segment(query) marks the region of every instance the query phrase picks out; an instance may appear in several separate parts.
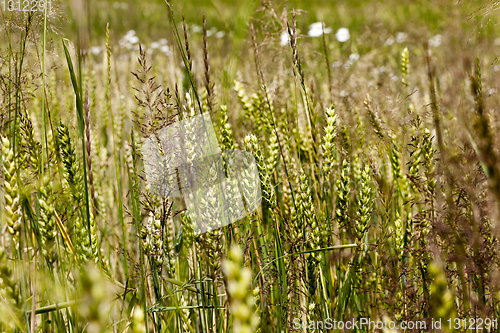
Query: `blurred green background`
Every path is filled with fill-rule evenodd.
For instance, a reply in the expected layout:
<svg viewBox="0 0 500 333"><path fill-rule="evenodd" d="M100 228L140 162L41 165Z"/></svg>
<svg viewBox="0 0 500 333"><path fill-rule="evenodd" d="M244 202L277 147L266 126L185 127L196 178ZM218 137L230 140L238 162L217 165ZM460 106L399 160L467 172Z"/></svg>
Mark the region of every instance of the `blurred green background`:
<svg viewBox="0 0 500 333"><path fill-rule="evenodd" d="M481 24L480 30L491 36L496 30L496 21L490 9L494 6L490 2L480 1L423 0L419 1L407 0L366 1L358 0L323 0L257 1L202 0L182 1L171 1L179 23L181 11L183 10L187 23L201 25L203 11L206 15L208 27L213 27L227 32L231 31L237 35L247 30L247 24L252 17L259 19L268 11L255 11L262 7L273 8L277 16L281 16L281 9L286 8L289 12L292 8L305 10L298 16L297 26L307 33L307 25L317 21L323 21L335 30L341 27L347 27L352 31L362 31L382 29L392 32L406 31L410 28L435 34L449 27L451 19L461 18L465 29L474 28ZM130 1L111 1L90 0L86 5L90 10L90 15L92 36L99 37L104 35L106 23L110 23L111 30L118 35L134 29L141 40L161 38L171 27L165 2L161 0ZM60 7L63 12L67 11L68 2ZM484 20L484 14L488 14L488 20Z"/></svg>

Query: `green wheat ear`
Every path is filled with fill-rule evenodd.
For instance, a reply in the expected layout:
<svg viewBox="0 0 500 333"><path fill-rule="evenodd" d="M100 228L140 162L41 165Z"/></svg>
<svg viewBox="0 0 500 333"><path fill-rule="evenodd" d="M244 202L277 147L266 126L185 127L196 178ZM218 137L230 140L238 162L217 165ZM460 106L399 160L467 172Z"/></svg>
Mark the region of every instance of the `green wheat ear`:
<svg viewBox="0 0 500 333"><path fill-rule="evenodd" d="M246 94L246 93L243 86L240 82L235 80L234 83L234 89L242 106L245 113L245 115L247 119L252 119L253 121L254 113L254 106L252 102Z"/></svg>
<svg viewBox="0 0 500 333"><path fill-rule="evenodd" d="M40 197L38 201L40 206L40 212L39 227L41 238L42 253L45 257L48 263L54 263L57 259L56 244L57 228L54 215L55 211L53 199L53 193L49 174L45 173L42 180L42 185L40 188Z"/></svg>
<svg viewBox="0 0 500 333"><path fill-rule="evenodd" d="M368 113L370 122L376 134L380 139L384 139L384 131L382 128L382 122L377 112L373 107L371 97L368 93L364 101L364 106Z"/></svg>
<svg viewBox="0 0 500 333"><path fill-rule="evenodd" d="M393 181L398 194L405 203L409 200L409 188L407 176L403 174L402 167L402 153L400 152L399 145L397 139L395 135L393 135L390 153L390 160L392 169L393 177Z"/></svg>
<svg viewBox="0 0 500 333"><path fill-rule="evenodd" d="M80 168L77 162L75 151L67 126L62 123L57 129L58 139L58 144L62 161L64 168L64 177L68 185L71 196L74 202L78 205L82 203L83 197L83 178L80 171Z"/></svg>
<svg viewBox="0 0 500 333"><path fill-rule="evenodd" d="M409 54L408 49L406 46L405 48L402 52L401 57L401 65L402 79L402 83L404 86L408 86L407 75L408 77L409 71Z"/></svg>
<svg viewBox="0 0 500 333"><path fill-rule="evenodd" d="M19 323L19 319L21 314L21 301L18 288L12 272L12 263L8 261L4 248L0 244L0 297L3 299L0 302L0 329L5 329L10 328L9 332L15 332L15 322Z"/></svg>
<svg viewBox="0 0 500 333"><path fill-rule="evenodd" d="M320 248L321 243L320 226L318 226L317 218L313 202L310 188L308 182L307 176L304 170L300 170L297 181L298 187L299 185L297 196L297 205L300 209L301 213L303 214L302 219L310 229L310 247L315 250Z"/></svg>
<svg viewBox="0 0 500 333"><path fill-rule="evenodd" d="M233 131L231 125L229 124L227 112L227 105L221 105L220 108L221 119L220 126L221 126L220 133L220 147L222 151L222 158L224 169L229 177L233 177L233 173L231 169L231 166L227 164L227 160L232 158L234 155L235 146L234 145Z"/></svg>
<svg viewBox="0 0 500 333"><path fill-rule="evenodd" d="M430 130L426 128L424 131L424 135L422 141L422 152L425 177L426 177L426 187L428 192L431 196L435 194L434 193L436 185L436 181L434 177L435 171L434 150L432 146L432 140Z"/></svg>
<svg viewBox="0 0 500 333"><path fill-rule="evenodd" d="M342 170L340 175L340 179L338 183L337 190L337 204L335 214L340 229L344 231L344 232L348 231L349 225L349 212L350 190L350 166L348 161L344 158L342 165Z"/></svg>
<svg viewBox="0 0 500 333"><path fill-rule="evenodd" d="M221 124L221 132L220 136L221 142L221 149L222 151L229 150L234 150L235 148L234 144L233 131L231 126L229 122L227 111L227 106L225 105L221 105L220 107L221 121L220 126Z"/></svg>
<svg viewBox="0 0 500 333"><path fill-rule="evenodd" d="M84 195L85 195L84 186L84 181L76 155L75 150L70 137L69 130L62 122L57 129L58 135L58 144L62 161L64 168L64 176L71 198L72 204L76 207L80 207L85 200ZM85 223L84 215L79 211L75 215L74 236L75 250L79 264L83 264L88 260L98 260L97 241L97 232L96 223L92 213L90 213L90 229L89 231ZM90 231L90 240L88 232Z"/></svg>
<svg viewBox="0 0 500 333"><path fill-rule="evenodd" d="M184 212L180 215L180 222L182 227L183 239L183 244L184 242L186 248L191 249L194 241L194 231L193 224L189 216Z"/></svg>
<svg viewBox="0 0 500 333"><path fill-rule="evenodd" d="M100 269L93 263L89 262L76 274L78 278L76 286L78 287L80 301L75 307L75 311L78 315L79 320L83 320L89 328L95 328L88 330L93 332L106 333L113 332L109 327L109 316L113 308L112 297L112 293L115 292L116 286L110 282Z"/></svg>
<svg viewBox="0 0 500 333"><path fill-rule="evenodd" d="M227 260L223 261L222 269L227 279L227 288L230 298L230 310L233 320L232 332L239 333L254 333L259 321L257 316L252 311L255 301L251 288L252 276L252 271L247 267L243 267L243 254L239 246L233 245L228 252Z"/></svg>
<svg viewBox="0 0 500 333"><path fill-rule="evenodd" d="M189 333L194 332L191 322L190 317L190 312L188 308L186 308L187 304L183 295L181 295L180 302L181 307L183 307L182 314L182 322L183 320L182 326L183 332Z"/></svg>
<svg viewBox="0 0 500 333"><path fill-rule="evenodd" d="M456 311L454 301L455 297L452 292L448 289L448 285L445 273L438 263L434 261L429 266L428 271L430 276L433 280L430 289L430 303L431 309L435 318L441 318L445 320L456 317Z"/></svg>
<svg viewBox="0 0 500 333"><path fill-rule="evenodd" d="M331 171L335 166L336 150L337 121L337 116L335 113L335 107L332 103L332 106L325 111L326 117L326 125L324 131L322 147L323 163L323 171L325 175L329 175Z"/></svg>
<svg viewBox="0 0 500 333"><path fill-rule="evenodd" d="M373 202L374 194L372 189L370 173L370 168L368 164L366 164L361 173L360 189L358 197L358 211L356 223L356 234L358 241L362 241L364 234L368 229L373 207Z"/></svg>
<svg viewBox="0 0 500 333"><path fill-rule="evenodd" d="M253 307L253 313L255 313L257 320L256 326L255 333L260 333L262 328L261 325L261 321L262 309L261 304L260 289L258 286L254 288L252 293L255 300L255 303Z"/></svg>
<svg viewBox="0 0 500 333"><path fill-rule="evenodd" d="M165 251L165 255L167 262L167 267L168 273L171 277L175 277L176 268L176 264L175 241L175 227L173 217L169 214L165 228L166 238L165 236L166 244Z"/></svg>
<svg viewBox="0 0 500 333"><path fill-rule="evenodd" d="M144 333L146 332L145 321L145 317L144 312L140 306L136 306L133 311L132 320L132 325L131 325L133 333Z"/></svg>
<svg viewBox="0 0 500 333"><path fill-rule="evenodd" d="M19 157L19 164L21 168L31 167L38 174L39 164L39 156L41 152L41 146L36 140L34 136L34 131L33 124L29 116L28 112L18 114L20 119L19 134L19 143L21 147Z"/></svg>
<svg viewBox="0 0 500 333"><path fill-rule="evenodd" d="M6 137L1 137L2 145L1 151L2 153L2 168L4 176L4 181L5 195L4 193L5 204L4 208L7 225L7 229L12 236L14 243L17 249L20 234L22 213L20 203L20 199L18 187L16 179L16 165L13 151L10 145L10 141Z"/></svg>
<svg viewBox="0 0 500 333"><path fill-rule="evenodd" d="M272 176L275 172L279 159L279 148L278 137L274 131L270 134L269 149L269 156L267 160L267 169L268 173Z"/></svg>
<svg viewBox="0 0 500 333"><path fill-rule="evenodd" d="M295 205L291 207L292 221L292 232L296 241L301 240L304 233L308 235L306 245L306 250L318 250L324 242L325 235L322 231L322 226L318 225L318 222L306 173L302 169L295 174L298 187L296 201ZM307 254L307 264L308 291L310 296L314 296L317 288L318 270L318 266L320 259L320 254L316 252Z"/></svg>
<svg viewBox="0 0 500 333"><path fill-rule="evenodd" d="M150 263L151 261L160 272L164 262L164 253L163 244L162 229L161 222L158 216L154 213L150 213L150 216L146 218L146 221L142 224L142 228L140 234L142 241L145 253L149 257Z"/></svg>
<svg viewBox="0 0 500 333"><path fill-rule="evenodd" d="M270 208L276 207L276 198L274 190L271 184L270 180L261 150L256 136L252 134L245 137L245 149L250 152L253 152L255 157L260 180L261 181L262 195L263 198Z"/></svg>

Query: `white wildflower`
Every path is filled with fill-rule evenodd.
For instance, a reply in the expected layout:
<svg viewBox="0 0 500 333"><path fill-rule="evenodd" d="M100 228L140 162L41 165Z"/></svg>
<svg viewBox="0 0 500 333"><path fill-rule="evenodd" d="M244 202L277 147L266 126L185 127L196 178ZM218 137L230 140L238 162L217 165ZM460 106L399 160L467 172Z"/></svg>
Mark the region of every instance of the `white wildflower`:
<svg viewBox="0 0 500 333"><path fill-rule="evenodd" d="M349 56L349 60L347 60L345 64L345 68L348 68L352 66L360 57L358 53L353 53Z"/></svg>
<svg viewBox="0 0 500 333"><path fill-rule="evenodd" d="M99 55L102 51L102 47L98 46L94 46L90 48L91 53L94 55Z"/></svg>
<svg viewBox="0 0 500 333"><path fill-rule="evenodd" d="M334 62L332 65L332 67L341 67L343 63L341 63L343 62L339 60L339 61Z"/></svg>
<svg viewBox="0 0 500 333"><path fill-rule="evenodd" d="M439 47L441 44L442 38L440 34L438 34L433 37L429 39L429 45L433 47Z"/></svg>
<svg viewBox="0 0 500 333"><path fill-rule="evenodd" d="M129 40L130 44L132 44L133 45L138 43L139 42L139 38L136 36L130 36L128 40Z"/></svg>
<svg viewBox="0 0 500 333"><path fill-rule="evenodd" d="M336 33L336 37L339 42L346 42L350 37L349 31L347 28L343 27L339 29L338 30Z"/></svg>
<svg viewBox="0 0 500 333"><path fill-rule="evenodd" d="M158 49L162 52L167 55L171 55L171 51L168 45L163 45Z"/></svg>
<svg viewBox="0 0 500 333"><path fill-rule="evenodd" d="M215 27L210 28L207 32L207 37L209 37L213 35L217 32L217 28Z"/></svg>
<svg viewBox="0 0 500 333"><path fill-rule="evenodd" d="M309 26L309 30L308 35L311 37L318 37L322 35L324 30L325 35L326 34L330 33L332 29L330 28L325 28L325 23L323 22L315 22Z"/></svg>
<svg viewBox="0 0 500 333"><path fill-rule="evenodd" d="M353 63L356 62L358 59L359 61L360 55L358 53L352 53L351 55L350 53L349 60L352 61Z"/></svg>
<svg viewBox="0 0 500 333"><path fill-rule="evenodd" d="M202 27L195 24L194 23L191 27L192 32L195 33L200 33L202 31Z"/></svg>
<svg viewBox="0 0 500 333"><path fill-rule="evenodd" d="M119 45L129 50L133 49L133 45L138 43L139 41L138 37L134 34L136 34L135 30L129 30L125 35L124 37L119 40Z"/></svg>
<svg viewBox="0 0 500 333"><path fill-rule="evenodd" d="M405 42L407 38L407 34L403 32L400 32L396 33L396 42L400 44Z"/></svg>
<svg viewBox="0 0 500 333"><path fill-rule="evenodd" d="M282 31L280 35L280 45L282 46L286 46L290 41L290 37L287 31Z"/></svg>

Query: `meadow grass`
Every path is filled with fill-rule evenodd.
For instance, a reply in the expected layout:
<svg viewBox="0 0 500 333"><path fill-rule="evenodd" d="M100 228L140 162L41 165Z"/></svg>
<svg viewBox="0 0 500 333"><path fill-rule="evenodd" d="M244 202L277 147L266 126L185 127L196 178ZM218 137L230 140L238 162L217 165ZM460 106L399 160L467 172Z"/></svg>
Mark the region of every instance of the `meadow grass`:
<svg viewBox="0 0 500 333"><path fill-rule="evenodd" d="M443 331L472 331L481 326L489 332L499 331L500 271L498 233L500 210L500 169L498 137L498 49L496 3L402 2L329 1L247 2L240 5L215 0L187 2L182 9L178 3L105 1L89 8L83 1L56 3L51 10L32 12L2 11L4 36L0 41L1 190L0 245L0 332L232 332L345 331L316 325L326 320L423 321L426 325L399 331L430 331L432 321L441 319ZM254 157L255 166L243 158L244 178L209 188L200 196L185 194L184 198L161 195L147 173L148 156L143 144L151 137L158 138L157 154L168 157L169 148L160 141L163 129L196 119L202 114L211 116L223 160L203 174L211 181L238 173L232 163L239 153ZM194 129L186 126L182 147L187 167L195 169L201 154ZM235 198L240 192L246 217L240 218L237 206L223 207L226 197ZM261 200L254 211L255 186L259 185ZM169 170L169 159L158 160L160 170ZM319 34L310 23L325 21ZM348 27L349 38L340 37L340 27ZM211 231L200 232L199 220ZM374 331L378 328L365 326L358 331ZM232 222L220 228L221 217ZM179 173L165 175L180 181Z"/></svg>

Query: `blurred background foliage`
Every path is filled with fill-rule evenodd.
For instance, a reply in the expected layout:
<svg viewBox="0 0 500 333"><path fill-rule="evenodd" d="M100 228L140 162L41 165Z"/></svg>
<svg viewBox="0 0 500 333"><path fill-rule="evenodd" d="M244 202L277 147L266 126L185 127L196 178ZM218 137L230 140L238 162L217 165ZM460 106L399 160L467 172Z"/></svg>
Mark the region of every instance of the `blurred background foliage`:
<svg viewBox="0 0 500 333"><path fill-rule="evenodd" d="M477 32L484 32L486 36L491 36L498 32L497 21L494 14L495 3L488 1L474 1L428 0L417 1L407 0L370 1L362 0L323 0L257 1L205 0L175 1L170 2L179 16L183 10L187 23L202 25L201 12L205 13L209 26L221 30L230 31L234 37L240 37L247 28L247 24L252 16L258 19L262 16L255 12L263 3L276 8L299 9L303 10L297 24L303 31L307 31L307 25L317 21L324 21L327 26L346 27L361 34L374 30L385 30L390 32L403 31L407 29L418 29L418 31L406 31L410 33L421 33L435 34L449 28L451 19L456 18L463 18L462 27ZM155 39L165 35L171 28L164 1L159 0L123 1L104 1L88 0L87 5L90 9L91 35L98 38L104 37L106 22L110 23L111 31L119 35L133 28L139 37ZM70 1L63 1L61 10L69 13Z"/></svg>

